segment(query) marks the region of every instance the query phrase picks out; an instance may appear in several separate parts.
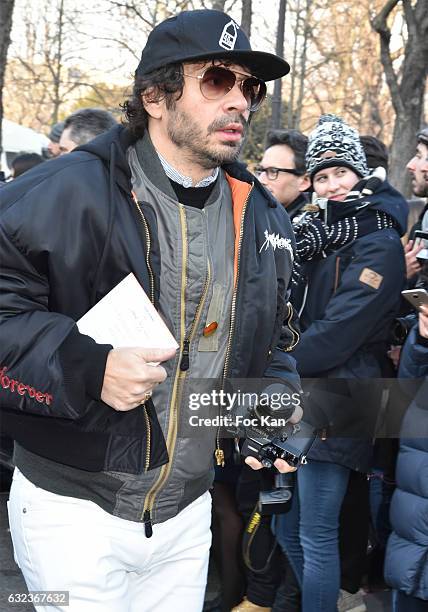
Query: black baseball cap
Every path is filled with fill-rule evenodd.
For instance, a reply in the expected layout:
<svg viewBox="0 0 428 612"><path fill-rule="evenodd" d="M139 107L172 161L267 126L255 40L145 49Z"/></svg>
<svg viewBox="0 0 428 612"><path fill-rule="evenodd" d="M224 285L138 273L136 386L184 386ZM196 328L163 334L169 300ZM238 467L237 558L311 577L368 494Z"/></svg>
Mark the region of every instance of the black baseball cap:
<svg viewBox="0 0 428 612"><path fill-rule="evenodd" d="M287 62L274 54L252 50L250 43L245 33L233 19L223 12L215 10L202 9L182 12L162 22L153 29L149 36L136 71L136 76L144 76L161 67L172 63L208 59L227 59L246 66L251 71L253 75L266 81L277 79L287 74L291 68Z"/></svg>

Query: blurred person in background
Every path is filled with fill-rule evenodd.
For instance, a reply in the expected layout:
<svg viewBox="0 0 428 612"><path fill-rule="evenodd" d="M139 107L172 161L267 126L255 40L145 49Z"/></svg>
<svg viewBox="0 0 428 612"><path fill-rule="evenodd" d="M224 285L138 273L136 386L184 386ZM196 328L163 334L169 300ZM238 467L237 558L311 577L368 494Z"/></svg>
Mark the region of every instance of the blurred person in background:
<svg viewBox="0 0 428 612"><path fill-rule="evenodd" d="M280 129L267 132L266 147L262 160L256 168L256 174L261 182L286 209L292 219L309 200L304 194L310 187L310 181L306 174L305 157L308 139L304 134L297 130L291 129Z"/></svg>
<svg viewBox="0 0 428 612"><path fill-rule="evenodd" d="M408 336L402 351L399 370L399 378L416 379L423 381L416 394L412 396L412 402L403 420L396 473L397 487L392 498L390 515L393 531L388 540L385 563L385 580L394 588L393 605L393 612L426 612L428 606L428 493L428 434L428 307L421 308L417 319ZM425 166L428 173L428 164L425 159Z"/></svg>
<svg viewBox="0 0 428 612"><path fill-rule="evenodd" d="M331 222L341 219L350 236L364 228L364 235L320 260L303 264L300 276L300 293L296 290L294 306L300 310L301 340L292 352L302 377L318 379L332 398L324 408L331 422L347 408L363 412L364 405L351 405L347 390L347 380L382 377L390 325L399 305L405 272L403 250L400 237L406 230L408 206L403 197L385 181L370 177L364 152L357 132L335 115L322 116L316 129L311 133L306 157L307 169L316 196L313 201ZM308 456L308 463L297 471L297 485L290 512L277 518L276 534L280 544L284 547L301 583L303 612L336 612L339 592L341 571L338 544L340 511L352 472L367 473L371 465L371 437L340 437L317 439ZM353 608L364 610L361 593L358 601L354 600ZM341 609L352 609L346 602L340 601ZM371 195L363 195L370 185ZM364 520L358 515L355 520Z"/></svg>
<svg viewBox="0 0 428 612"><path fill-rule="evenodd" d="M45 161L43 157L36 153L28 153L22 152L17 155L13 160L11 164L11 175L13 179L15 179L22 174L41 163Z"/></svg>
<svg viewBox="0 0 428 612"><path fill-rule="evenodd" d="M406 270L407 288L412 288L420 284L424 285L428 285L428 261L423 256L424 243L415 240L415 231L420 230L428 232L428 202L421 211L418 221L410 228L408 241L404 248L405 252ZM417 141L415 154L408 163L406 167L412 177L412 184L413 194L419 198L428 198L428 184L426 180L426 173L423 171L426 166L426 160L428 156L428 125L417 134ZM389 356L397 370L400 358L400 352L406 335L400 332L389 352ZM408 304L403 298L400 316L404 317L410 313Z"/></svg>
<svg viewBox="0 0 428 612"><path fill-rule="evenodd" d="M49 142L46 148L43 152L48 159L50 159L60 156L60 151L59 142L64 126L64 122L58 122L53 125L51 130L48 136Z"/></svg>
<svg viewBox="0 0 428 612"><path fill-rule="evenodd" d="M418 132L417 137L417 142L415 154L408 163L406 167L412 177L412 187L414 195L421 198L426 198L428 195L426 182L423 169L428 153L428 125Z"/></svg>
<svg viewBox="0 0 428 612"><path fill-rule="evenodd" d="M68 116L64 122L64 128L60 137L59 144L60 156L70 152L79 146L89 142L99 135L108 131L118 123L110 112L97 108L85 108L75 112Z"/></svg>
<svg viewBox="0 0 428 612"><path fill-rule="evenodd" d="M385 168L386 175L388 172L388 163L389 159L387 147L380 139L370 135L363 135L359 137L365 154L368 168L372 171L379 167Z"/></svg>
<svg viewBox="0 0 428 612"><path fill-rule="evenodd" d="M413 193L416 197L426 199L428 196L428 186L423 169L428 153L428 125L417 134L417 141L415 155L411 158L406 167L412 178L412 187ZM415 231L422 229L428 230L428 203L426 203L419 217L419 220L414 224L409 233L409 240L405 248L406 260L407 277L411 286L415 283L418 275L421 271L421 263L418 259L418 255L423 246L417 244L414 239Z"/></svg>

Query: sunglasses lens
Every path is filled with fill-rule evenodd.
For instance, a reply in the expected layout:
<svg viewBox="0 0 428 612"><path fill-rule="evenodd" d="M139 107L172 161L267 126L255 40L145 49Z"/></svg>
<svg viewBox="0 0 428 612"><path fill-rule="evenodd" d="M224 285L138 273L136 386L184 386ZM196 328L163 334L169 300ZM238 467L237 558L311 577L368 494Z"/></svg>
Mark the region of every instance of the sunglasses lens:
<svg viewBox="0 0 428 612"><path fill-rule="evenodd" d="M263 101L266 95L266 84L262 81L254 77L246 78L242 83L242 88L243 94L247 101L249 106L249 110L254 112L259 108Z"/></svg>
<svg viewBox="0 0 428 612"><path fill-rule="evenodd" d="M208 99L217 99L228 93L234 86L236 79L235 75L231 71L218 67L213 67L206 71L201 82L201 93Z"/></svg>
<svg viewBox="0 0 428 612"><path fill-rule="evenodd" d="M220 67L211 67L204 74L200 84L201 91L204 97L211 100L219 99L228 93L234 86L236 82L236 75L230 70ZM266 83L255 77L249 77L240 82L240 88L248 104L248 108L251 112L257 110L263 101L266 95Z"/></svg>

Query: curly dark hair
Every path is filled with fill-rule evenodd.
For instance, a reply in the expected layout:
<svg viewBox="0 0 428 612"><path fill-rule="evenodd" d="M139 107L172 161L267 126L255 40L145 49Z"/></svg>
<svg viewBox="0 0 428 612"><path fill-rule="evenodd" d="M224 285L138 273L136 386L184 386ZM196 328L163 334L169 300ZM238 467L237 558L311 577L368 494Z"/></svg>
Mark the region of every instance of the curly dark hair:
<svg viewBox="0 0 428 612"><path fill-rule="evenodd" d="M148 126L148 114L144 107L142 99L142 94L149 91L149 100L155 102L165 99L166 105L168 109L174 108L175 103L182 96L184 85L183 67L181 63L173 63L158 69L145 76L135 76L132 98L124 102L121 106L126 118L125 124L136 138L141 138Z"/></svg>

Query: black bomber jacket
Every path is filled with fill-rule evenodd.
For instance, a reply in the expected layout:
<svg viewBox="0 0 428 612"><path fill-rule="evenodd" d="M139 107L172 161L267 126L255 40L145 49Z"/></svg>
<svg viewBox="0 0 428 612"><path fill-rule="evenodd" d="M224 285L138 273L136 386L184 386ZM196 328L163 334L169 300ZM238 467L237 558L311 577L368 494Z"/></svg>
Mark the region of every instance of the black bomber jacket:
<svg viewBox="0 0 428 612"><path fill-rule="evenodd" d="M133 141L128 129L119 126L67 155L40 165L0 190L0 428L30 451L61 463L90 471L113 470L132 473L142 472L148 434L151 438L150 470L168 461L165 444L152 401L146 402L146 410L116 411L100 400L107 355L112 346L98 344L89 337L79 333L75 322L132 271L149 294L150 283L146 255L158 281L161 254L156 240L152 240L150 251L131 193L131 174L126 157L126 149ZM235 163L223 168L236 182L253 183L239 231L241 235L234 322L227 376L240 378L269 376L282 378L295 389L299 389L299 379L289 351L299 338L291 323L293 311L288 303L288 288L293 263L294 239L288 215L241 164ZM156 221L148 219L150 233L156 233Z"/></svg>

